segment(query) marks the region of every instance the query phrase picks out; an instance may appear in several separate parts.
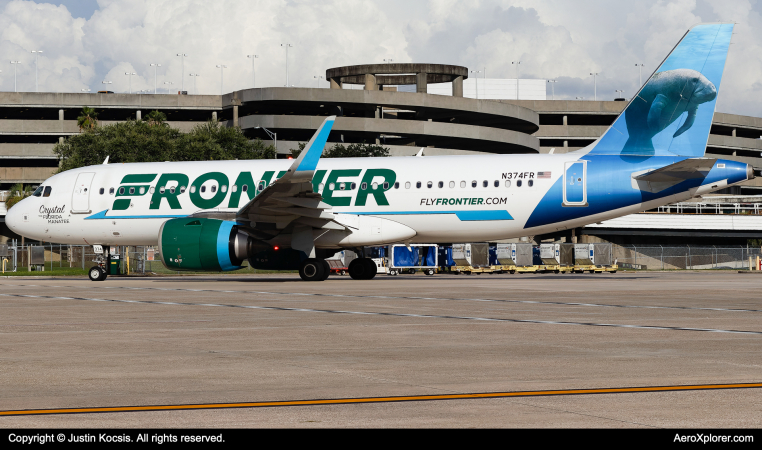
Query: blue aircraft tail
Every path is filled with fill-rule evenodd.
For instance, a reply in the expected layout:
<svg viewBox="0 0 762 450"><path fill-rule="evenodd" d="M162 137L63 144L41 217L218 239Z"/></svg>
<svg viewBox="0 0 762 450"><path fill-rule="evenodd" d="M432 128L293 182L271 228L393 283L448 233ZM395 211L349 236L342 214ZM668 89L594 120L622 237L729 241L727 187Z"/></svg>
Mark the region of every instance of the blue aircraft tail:
<svg viewBox="0 0 762 450"><path fill-rule="evenodd" d="M595 142L589 154L627 155L638 156L676 156L699 157L704 155L724 67L733 30L733 24L701 24L690 29L601 138Z"/></svg>

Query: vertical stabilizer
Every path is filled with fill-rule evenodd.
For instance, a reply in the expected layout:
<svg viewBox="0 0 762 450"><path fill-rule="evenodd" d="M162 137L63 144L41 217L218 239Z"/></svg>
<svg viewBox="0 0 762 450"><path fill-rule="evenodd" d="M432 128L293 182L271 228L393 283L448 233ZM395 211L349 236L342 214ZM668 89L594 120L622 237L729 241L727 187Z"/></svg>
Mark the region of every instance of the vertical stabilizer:
<svg viewBox="0 0 762 450"><path fill-rule="evenodd" d="M690 29L603 136L593 144L590 154L601 154L647 156L683 156L696 157L704 155L734 24L701 24Z"/></svg>

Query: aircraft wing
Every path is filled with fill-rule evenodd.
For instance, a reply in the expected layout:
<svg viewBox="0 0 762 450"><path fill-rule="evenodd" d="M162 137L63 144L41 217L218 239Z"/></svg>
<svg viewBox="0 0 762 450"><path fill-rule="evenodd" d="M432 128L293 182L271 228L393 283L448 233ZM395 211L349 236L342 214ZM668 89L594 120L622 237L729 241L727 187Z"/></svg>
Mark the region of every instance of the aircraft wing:
<svg viewBox="0 0 762 450"><path fill-rule="evenodd" d="M237 212L235 221L249 225L244 229L257 239L266 240L278 235L288 227L293 225L291 246L308 254L314 256L314 246L315 230L345 230L346 227L334 221L335 216L330 212L331 206L323 202L320 194L314 192L312 179L329 134L335 120L335 116L329 116L323 123L285 174L270 184Z"/></svg>

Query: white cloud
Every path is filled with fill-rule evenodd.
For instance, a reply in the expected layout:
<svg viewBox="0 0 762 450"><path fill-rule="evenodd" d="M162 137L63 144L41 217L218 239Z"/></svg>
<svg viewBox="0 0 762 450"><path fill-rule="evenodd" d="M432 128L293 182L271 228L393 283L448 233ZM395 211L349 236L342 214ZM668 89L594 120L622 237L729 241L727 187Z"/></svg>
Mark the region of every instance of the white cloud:
<svg viewBox="0 0 762 450"><path fill-rule="evenodd" d="M158 89L165 88L164 81L173 81L172 90L179 90L184 79L185 89L193 92L191 73L196 73L199 93L220 93L220 71L214 66L225 63L224 91L251 87L251 60L245 55L256 54L257 86L283 86L286 81L285 49L279 44L289 43L289 84L312 88L329 67L378 62L390 58L400 62L426 62L463 65L481 71L486 65L488 77L514 77L515 71L511 61L521 60L520 73L522 77L557 78L556 97L592 96L592 71L599 72L598 89L601 98L614 98L614 89L623 89L629 97L638 87L638 71L634 63L645 63L644 77L651 73L690 26L698 22L728 19L738 21L718 103L720 111L762 116L762 107L758 103L762 89L759 74L762 70L762 17L756 0L650 0L634 2L543 0L448 0L421 2L402 0L251 1L151 0L99 0L99 9L89 19L73 18L66 7L28 1L0 1L0 53L6 60L0 67L0 89L13 90L12 68L7 60L19 59L19 90L34 90L34 59L29 50L43 49L39 70L41 91L77 91L83 88L102 89L101 80L112 80L111 90L125 92L129 89L127 71L138 74L132 77L132 91L154 88L154 71L150 63L163 64L158 70ZM184 70L176 53L187 53Z"/></svg>

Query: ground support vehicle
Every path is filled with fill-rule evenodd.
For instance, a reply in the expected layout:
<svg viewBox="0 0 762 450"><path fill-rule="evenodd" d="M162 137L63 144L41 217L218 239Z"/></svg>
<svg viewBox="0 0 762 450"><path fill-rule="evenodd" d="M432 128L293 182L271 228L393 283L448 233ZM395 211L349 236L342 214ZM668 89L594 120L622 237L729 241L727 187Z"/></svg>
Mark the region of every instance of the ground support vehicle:
<svg viewBox="0 0 762 450"><path fill-rule="evenodd" d="M391 276L395 276L402 273L414 274L417 270L421 270L425 274L431 276L438 272L438 246L435 244L412 244L410 245L393 245L389 246L388 253L389 257L385 258L386 267L384 271Z"/></svg>

